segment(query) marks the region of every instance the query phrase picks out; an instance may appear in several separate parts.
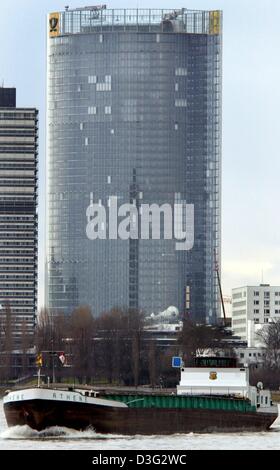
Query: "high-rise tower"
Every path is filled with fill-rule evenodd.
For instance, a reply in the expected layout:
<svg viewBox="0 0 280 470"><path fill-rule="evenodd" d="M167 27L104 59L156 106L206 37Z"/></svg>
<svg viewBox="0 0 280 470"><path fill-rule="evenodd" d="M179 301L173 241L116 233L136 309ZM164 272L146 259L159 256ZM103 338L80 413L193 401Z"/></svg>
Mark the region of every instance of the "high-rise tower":
<svg viewBox="0 0 280 470"><path fill-rule="evenodd" d="M38 111L33 108L16 108L16 90L12 88L0 88L0 302L1 306L0 314L4 323L7 311L11 314L11 327L14 343L20 345L22 333L31 337L34 332L34 328L37 303L37 213L38 129Z"/></svg>
<svg viewBox="0 0 280 470"><path fill-rule="evenodd" d="M49 14L48 65L48 269L47 303L51 310L66 313L79 304L89 304L96 314L115 306L128 306L143 309L149 313L163 311L171 305L200 319L214 323L219 306L215 262L220 256L220 192L222 15L220 11L126 9L107 10L102 5ZM142 238L123 240L110 235L108 217L103 223L103 234L107 230L106 239L90 240L86 233L93 203L109 211L114 201L113 197L118 197L118 204L132 203L141 217L141 204L194 204L194 246L190 251L176 250L174 239L147 240Z"/></svg>

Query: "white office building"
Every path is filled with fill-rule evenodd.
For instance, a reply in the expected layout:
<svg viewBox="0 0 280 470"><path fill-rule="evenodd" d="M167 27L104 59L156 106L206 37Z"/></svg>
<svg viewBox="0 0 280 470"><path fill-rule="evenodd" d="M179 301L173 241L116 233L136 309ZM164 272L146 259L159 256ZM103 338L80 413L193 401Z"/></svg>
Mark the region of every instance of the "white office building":
<svg viewBox="0 0 280 470"><path fill-rule="evenodd" d="M258 286L246 286L232 289L232 324L233 334L240 336L242 340L247 341L249 346L254 346L254 335L252 335L252 326L255 330L260 329L261 325L264 325L269 322L280 318L280 286L271 286L268 284L261 284Z"/></svg>

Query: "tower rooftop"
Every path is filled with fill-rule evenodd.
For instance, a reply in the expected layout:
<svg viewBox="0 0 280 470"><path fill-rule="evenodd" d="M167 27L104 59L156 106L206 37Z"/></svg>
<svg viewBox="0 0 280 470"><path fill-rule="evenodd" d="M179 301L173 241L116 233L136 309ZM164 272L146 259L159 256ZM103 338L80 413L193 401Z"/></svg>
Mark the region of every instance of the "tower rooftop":
<svg viewBox="0 0 280 470"><path fill-rule="evenodd" d="M94 32L128 31L133 32L150 32L206 34L220 34L222 26L222 12L219 10L210 11L206 10L190 10L183 8L177 10L167 9L107 9L105 5L101 5L72 9L66 7L65 11L49 14L50 26L50 37L68 34L74 34Z"/></svg>
<svg viewBox="0 0 280 470"><path fill-rule="evenodd" d="M0 107L4 107L4 108L8 107L15 108L16 106L16 88L0 87Z"/></svg>

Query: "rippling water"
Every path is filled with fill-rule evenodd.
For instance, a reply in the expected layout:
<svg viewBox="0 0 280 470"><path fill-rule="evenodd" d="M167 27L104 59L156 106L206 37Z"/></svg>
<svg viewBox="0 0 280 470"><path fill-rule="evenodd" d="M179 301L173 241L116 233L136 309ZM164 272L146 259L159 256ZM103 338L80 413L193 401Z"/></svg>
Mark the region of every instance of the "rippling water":
<svg viewBox="0 0 280 470"><path fill-rule="evenodd" d="M7 427L3 411L3 404L0 400L0 449L41 449L104 450L108 449L119 450L129 449L138 450L179 450L212 449L216 450L227 449L270 450L275 449L280 450L280 419L279 417L269 432L254 433L216 434L193 434L195 433L166 436L140 436L102 435L90 430L81 432L61 427L55 427L39 432L33 430L27 426L16 426L12 428Z"/></svg>

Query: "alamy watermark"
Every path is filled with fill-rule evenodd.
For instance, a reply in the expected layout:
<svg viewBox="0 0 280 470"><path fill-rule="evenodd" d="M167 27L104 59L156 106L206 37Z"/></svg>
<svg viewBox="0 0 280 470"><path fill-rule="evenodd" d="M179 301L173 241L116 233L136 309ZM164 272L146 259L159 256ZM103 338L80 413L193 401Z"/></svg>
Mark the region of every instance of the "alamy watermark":
<svg viewBox="0 0 280 470"><path fill-rule="evenodd" d="M87 237L91 240L102 239L117 239L126 240L130 239L134 240L141 239L146 240L175 239L175 249L183 251L192 249L194 242L194 205L181 200L180 193L175 193L174 198L174 204L165 203L161 205L155 204L141 204L135 200L131 203L126 203L118 205L118 196L110 196L105 207L100 200L97 204L93 202L93 196L91 192L90 199L90 204L86 210L87 223L86 230Z"/></svg>

